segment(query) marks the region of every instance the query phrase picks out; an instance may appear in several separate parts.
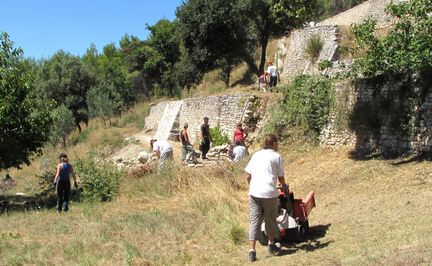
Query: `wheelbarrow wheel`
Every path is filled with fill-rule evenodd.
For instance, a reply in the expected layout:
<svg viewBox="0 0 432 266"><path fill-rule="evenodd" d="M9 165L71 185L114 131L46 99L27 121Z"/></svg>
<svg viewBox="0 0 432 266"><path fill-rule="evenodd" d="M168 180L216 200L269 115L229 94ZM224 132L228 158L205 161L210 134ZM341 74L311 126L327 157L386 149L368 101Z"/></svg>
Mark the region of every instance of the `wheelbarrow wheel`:
<svg viewBox="0 0 432 266"><path fill-rule="evenodd" d="M308 224L304 223L301 225L299 225L297 226L296 239L297 242L301 242L303 241L308 229Z"/></svg>
<svg viewBox="0 0 432 266"><path fill-rule="evenodd" d="M268 237L264 231L261 231L261 239L259 241L260 244L264 246L267 246L268 244Z"/></svg>

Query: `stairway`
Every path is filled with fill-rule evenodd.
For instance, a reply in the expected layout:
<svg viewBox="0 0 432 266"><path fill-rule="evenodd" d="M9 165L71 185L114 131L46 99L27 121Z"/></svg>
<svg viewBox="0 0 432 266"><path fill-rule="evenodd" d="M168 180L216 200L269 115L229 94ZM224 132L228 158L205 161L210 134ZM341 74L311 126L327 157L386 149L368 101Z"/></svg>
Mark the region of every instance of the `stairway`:
<svg viewBox="0 0 432 266"><path fill-rule="evenodd" d="M178 101L173 101L169 102L166 106L163 114L160 121L159 122L157 130L155 134L154 138L158 140L165 140L172 139L172 137L170 137L172 131L176 133L176 129L178 130L179 125L177 120L179 115L180 109L183 102L184 101L180 100Z"/></svg>

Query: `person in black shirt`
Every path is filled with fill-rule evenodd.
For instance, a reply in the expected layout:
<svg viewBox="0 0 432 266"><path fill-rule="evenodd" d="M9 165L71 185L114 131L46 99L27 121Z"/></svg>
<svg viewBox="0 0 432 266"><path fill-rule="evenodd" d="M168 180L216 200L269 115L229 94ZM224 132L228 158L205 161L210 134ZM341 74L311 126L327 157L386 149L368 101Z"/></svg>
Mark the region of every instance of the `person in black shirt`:
<svg viewBox="0 0 432 266"><path fill-rule="evenodd" d="M204 118L204 124L201 125L201 147L200 149L202 153L202 159L208 159L206 156L210 148L210 144L212 140L210 132L209 123L208 125L209 119L206 115Z"/></svg>

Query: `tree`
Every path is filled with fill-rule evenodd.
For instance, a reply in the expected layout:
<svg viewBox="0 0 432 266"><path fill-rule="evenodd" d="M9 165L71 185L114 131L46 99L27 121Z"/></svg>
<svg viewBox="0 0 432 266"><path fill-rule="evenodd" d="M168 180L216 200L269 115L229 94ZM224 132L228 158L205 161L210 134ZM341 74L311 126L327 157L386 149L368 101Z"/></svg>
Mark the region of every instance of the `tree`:
<svg viewBox="0 0 432 266"><path fill-rule="evenodd" d="M88 111L86 99L86 96L89 89L97 84L96 74L92 72L88 66L84 65L80 58L60 50L51 58L42 63L41 70L36 85L36 96L45 100L51 99L55 101L57 106L64 104L73 114L76 126L81 133L80 122L88 123Z"/></svg>
<svg viewBox="0 0 432 266"><path fill-rule="evenodd" d="M90 89L87 94L87 101L90 115L93 117L99 117L103 119L104 125L106 125L106 121L110 121L111 117L116 114L119 114L123 105L122 99L120 94L116 90L113 84L104 82Z"/></svg>
<svg viewBox="0 0 432 266"><path fill-rule="evenodd" d="M369 20L362 24L353 26L353 32L356 38L359 47L367 50L366 56L356 61L359 68L366 76L373 76L378 74L405 73L413 73L432 69L432 44L431 40L432 32L432 21L431 17L432 9L432 0L414 0L406 2L402 2L398 4L389 4L386 9L391 15L397 18L397 22L385 37L379 38L375 34L376 21Z"/></svg>
<svg viewBox="0 0 432 266"><path fill-rule="evenodd" d="M0 36L0 169L7 169L13 167L19 168L22 163L30 164L30 157L35 154L40 153L44 143L48 138L48 129L50 120L49 113L45 110L37 110L35 104L29 94L33 84L32 78L25 70L22 59L22 50L18 48L14 48L7 33L1 33Z"/></svg>
<svg viewBox="0 0 432 266"><path fill-rule="evenodd" d="M277 38L286 35L293 29L302 25L306 20L316 16L316 12L317 4L316 0L243 0L243 3L246 7L246 14L243 15L250 18L250 29L255 36L258 43L261 49L260 63L258 67L255 64L254 57L250 54L245 54L245 60L252 71L253 71L259 75L263 73L266 60L266 54L267 48L270 38Z"/></svg>
<svg viewBox="0 0 432 266"><path fill-rule="evenodd" d="M197 0L190 0L183 3L177 11L177 15L180 25L180 30L184 41L184 45L190 57L190 61L198 68L197 76L216 68L222 68L226 87L229 85L229 79L232 68L241 61L248 42L248 35L243 20L246 16L242 16L241 5L238 5L238 1L224 0L207 1Z"/></svg>
<svg viewBox="0 0 432 266"><path fill-rule="evenodd" d="M70 110L66 108L66 106L62 104L51 112L52 122L50 129L50 142L55 146L61 140L63 148L66 148L66 138L72 131L75 125L73 114Z"/></svg>
<svg viewBox="0 0 432 266"><path fill-rule="evenodd" d="M175 90L178 86L177 81L174 77L173 73L174 65L179 61L180 55L180 40L177 33L177 23L162 19L152 26L146 26L150 33L149 38L143 42L136 37L125 35L119 43L125 56L125 61L130 73L133 73L133 78L138 77L137 81L142 79L146 82L137 87L140 88L146 88L150 87L154 94L171 95L175 95ZM134 73L136 70L140 73Z"/></svg>

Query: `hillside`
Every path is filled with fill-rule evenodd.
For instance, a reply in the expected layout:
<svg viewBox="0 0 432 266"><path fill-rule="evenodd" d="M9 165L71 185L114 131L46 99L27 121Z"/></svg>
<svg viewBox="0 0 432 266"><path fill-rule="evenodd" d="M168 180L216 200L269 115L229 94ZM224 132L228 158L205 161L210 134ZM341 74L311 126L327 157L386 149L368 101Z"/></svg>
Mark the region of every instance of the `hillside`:
<svg viewBox="0 0 432 266"><path fill-rule="evenodd" d="M246 238L248 220L247 187L243 171L244 163L236 166L217 165L207 170L179 168L170 175L161 176L153 174L140 178L125 177L121 183L121 191L118 198L111 202L102 204L73 203L69 213L59 215L51 209L26 212L15 212L0 216L0 256L2 265L38 264L133 265L178 265L182 264L235 265L245 264L247 247ZM310 216L311 233L304 243L283 243L283 255L278 257L266 257L264 246L258 249L258 266L273 263L284 265L371 265L415 265L432 263L430 216L432 212L426 199L431 198L432 168L429 161L416 160L408 161L357 160L350 158L349 150L332 151L304 146L288 147L281 146L289 184L297 197L304 197L311 189L316 192L317 207Z"/></svg>
<svg viewBox="0 0 432 266"><path fill-rule="evenodd" d="M149 152L149 140L154 138L166 109L160 108L160 116L154 116L153 123L156 127L150 128L148 120L154 108L168 99L160 98L150 102L140 102L120 116L114 117L106 124L99 118L92 119L82 132L75 131L68 136L66 148L46 146L42 155L32 158L32 164L20 170L9 170L14 182L0 180L0 265L247 265L249 211L248 202L248 187L244 169L250 157L237 164L215 159L200 162L199 167L188 167L179 159L181 143L169 140L174 150L175 163L173 168L161 173L156 172L156 161L143 165L144 171L131 174L130 168L119 168L131 162L138 163L137 154L143 151ZM432 196L432 169L430 153L405 153L400 157L383 157L378 151L359 158L358 146L369 143L369 136L356 135L354 140L331 146L318 146L312 141L301 140L288 128L284 128L291 139L280 139L279 150L283 158L287 181L296 198L303 198L311 191L315 192L316 206L310 216L310 232L302 242L287 241L280 243L282 251L278 257L268 257L266 247L258 245L256 265L432 265L432 228L430 224L432 212L429 201ZM260 92L241 85L225 89L216 70L207 74L202 84L184 94L182 99L169 99L172 102L184 101L171 116L168 132L188 121L191 134L199 129L203 116L210 112L211 126L217 125L229 132L238 120L237 114L243 119L251 97L267 100L251 102L254 112L249 113L257 128L265 123L268 113L258 116L258 110L274 110L284 91L274 93ZM50 177L61 151L66 151L74 167L84 160L94 162L94 176L101 174L95 168L114 162L118 168L112 167L120 177L118 190L114 197L103 202L79 199L81 191L74 191L69 212L56 213L53 201L55 197ZM422 131L427 143L432 122L432 105L423 105L429 116L425 123L429 127ZM251 154L259 149L259 129L249 136ZM357 12L368 13L371 8L370 3L384 3L388 0L371 0L358 7ZM232 81L236 82L245 75L246 65L234 70ZM354 15L351 9L333 20L342 21ZM405 83L398 87L383 81L383 90L405 88ZM401 139L385 138L389 147ZM272 41L269 51L277 51L277 41ZM364 88L377 91L376 87L364 82ZM350 97L346 92L344 100L348 104ZM432 94L428 93L428 104L432 102ZM374 94L370 93L365 96L373 98ZM393 128L385 128L393 134ZM182 106L188 109L182 113ZM404 141L408 146L413 142Z"/></svg>

